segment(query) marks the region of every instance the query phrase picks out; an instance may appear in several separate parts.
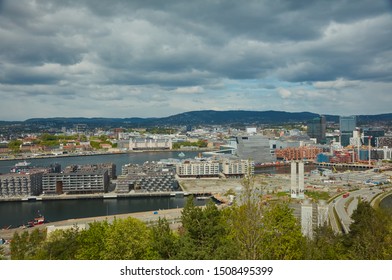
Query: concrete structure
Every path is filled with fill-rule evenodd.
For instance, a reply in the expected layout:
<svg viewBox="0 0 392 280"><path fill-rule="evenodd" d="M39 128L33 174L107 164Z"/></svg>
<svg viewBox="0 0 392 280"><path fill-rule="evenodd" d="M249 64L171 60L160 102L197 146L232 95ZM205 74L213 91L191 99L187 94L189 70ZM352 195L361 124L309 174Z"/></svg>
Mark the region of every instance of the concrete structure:
<svg viewBox="0 0 392 280"><path fill-rule="evenodd" d="M340 123L340 142L342 147L348 146L350 143L350 138L354 137L353 136L353 133L356 129L357 123L356 116L340 116L339 125Z"/></svg>
<svg viewBox="0 0 392 280"><path fill-rule="evenodd" d="M43 172L34 172L32 173L24 174L12 173L0 175L0 196L12 197L19 196L34 196L42 194L42 176Z"/></svg>
<svg viewBox="0 0 392 280"><path fill-rule="evenodd" d="M307 133L310 138L315 138L317 139L317 143L325 143L326 139L326 120L325 116L319 116L307 122Z"/></svg>
<svg viewBox="0 0 392 280"><path fill-rule="evenodd" d="M302 234L305 236L312 238L313 234L313 206L311 202L307 200L305 200L301 205L301 226Z"/></svg>
<svg viewBox="0 0 392 280"><path fill-rule="evenodd" d="M326 224L329 224L328 214L329 208L327 203L323 200L321 200L317 205L317 226L322 226Z"/></svg>
<svg viewBox="0 0 392 280"><path fill-rule="evenodd" d="M303 199L304 197L304 164L305 163L301 162L292 161L291 164L291 197L294 198ZM298 169L298 173L297 175L297 171Z"/></svg>
<svg viewBox="0 0 392 280"><path fill-rule="evenodd" d="M257 163L263 163L272 162L276 160L276 158L271 152L269 140L267 137L260 135L250 135L246 136L240 136L236 137L236 143L237 149L236 153L239 158L245 160L251 160Z"/></svg>
<svg viewBox="0 0 392 280"><path fill-rule="evenodd" d="M59 194L66 193L70 194L81 193L96 193L107 192L109 185L109 178L107 170L101 170L97 171L83 172L55 173L47 173L42 176L42 187L44 194Z"/></svg>

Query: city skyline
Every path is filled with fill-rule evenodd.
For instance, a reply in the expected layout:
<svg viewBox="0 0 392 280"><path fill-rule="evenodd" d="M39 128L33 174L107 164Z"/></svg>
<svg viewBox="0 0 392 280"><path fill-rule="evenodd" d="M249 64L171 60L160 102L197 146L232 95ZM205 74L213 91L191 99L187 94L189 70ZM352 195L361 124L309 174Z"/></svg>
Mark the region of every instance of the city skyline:
<svg viewBox="0 0 392 280"><path fill-rule="evenodd" d="M236 1L201 1L186 3L178 0L166 1L37 1L6 1L0 1L0 94L0 120L15 121L39 117L164 117L190 111L211 110L223 111L230 110L306 112L346 116L363 114L374 115L390 112L390 97L392 86L392 29L392 4L388 0L374 2L369 0L353 1L278 1L270 2L259 0L242 2Z"/></svg>

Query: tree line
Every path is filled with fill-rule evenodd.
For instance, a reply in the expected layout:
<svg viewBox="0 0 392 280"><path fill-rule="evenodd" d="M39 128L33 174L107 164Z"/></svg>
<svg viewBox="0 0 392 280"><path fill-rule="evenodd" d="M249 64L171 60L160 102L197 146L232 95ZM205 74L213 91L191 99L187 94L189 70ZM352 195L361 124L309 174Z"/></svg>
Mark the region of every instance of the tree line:
<svg viewBox="0 0 392 280"><path fill-rule="evenodd" d="M76 227L66 230L57 230L48 235L45 230L36 229L30 233L26 231L21 234L15 234L10 245L12 260L36 259L43 260L49 259L72 260L123 260L127 259L144 260L161 259L165 260L178 259L186 260L239 259L257 260L261 259L276 260L320 260L361 259L367 260L380 259L392 259L392 222L391 215L375 209L366 202L360 202L352 217L353 221L348 234L335 234L328 225L323 225L315 229L312 239L302 235L300 224L293 214L292 210L286 202L264 203L254 199L254 194L243 197L241 203L220 210L212 201L204 207L196 207L192 198L188 199L181 216L181 227L172 230L170 222L162 218L152 226L134 218L116 219L111 223L105 221L91 223L87 229L81 230Z"/></svg>

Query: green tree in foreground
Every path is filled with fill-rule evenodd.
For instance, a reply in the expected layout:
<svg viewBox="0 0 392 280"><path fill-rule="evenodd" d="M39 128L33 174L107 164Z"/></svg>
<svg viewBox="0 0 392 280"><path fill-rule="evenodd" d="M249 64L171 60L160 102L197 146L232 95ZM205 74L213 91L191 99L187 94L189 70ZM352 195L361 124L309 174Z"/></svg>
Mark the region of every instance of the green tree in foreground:
<svg viewBox="0 0 392 280"><path fill-rule="evenodd" d="M124 219L115 219L111 225L110 223L106 236L104 250L104 259L111 260L140 260L153 258L151 243L151 236L146 224L141 221L131 217Z"/></svg>
<svg viewBox="0 0 392 280"><path fill-rule="evenodd" d="M50 234L45 242L40 247L36 249L36 252L33 259L61 260L76 260L76 253L79 247L78 237L79 235L79 231L77 227L73 227L66 230L56 230Z"/></svg>
<svg viewBox="0 0 392 280"><path fill-rule="evenodd" d="M104 260L106 256L105 255L105 242L107 234L109 230L109 225L107 221L103 221L101 222L94 222L89 224L88 230L84 230L80 232L79 239L79 243L80 245L77 251L76 256L77 259L90 260Z"/></svg>
<svg viewBox="0 0 392 280"><path fill-rule="evenodd" d="M172 259L176 256L178 247L177 248L178 241L178 237L170 227L168 222L165 217L164 219L159 218L157 225L153 226L151 230L152 240L152 250L157 253L157 258L165 260L166 259Z"/></svg>
<svg viewBox="0 0 392 280"><path fill-rule="evenodd" d="M38 230L39 229L34 229L31 234L27 231L25 231L20 235L17 233L14 234L10 247L11 251L11 259L16 260L36 259L36 255L37 251L40 247L45 242L46 236L46 230L42 231Z"/></svg>
<svg viewBox="0 0 392 280"><path fill-rule="evenodd" d="M316 228L313 235L313 239L307 239L307 244L305 252L305 259L314 260L335 260L342 259L344 255L345 249L342 243L342 235L334 233L331 227L325 224Z"/></svg>
<svg viewBox="0 0 392 280"><path fill-rule="evenodd" d="M261 235L262 237L262 251L260 254L262 259L283 260L298 260L303 259L303 248L305 243L305 239L302 234L300 224L293 214L293 210L289 207L287 203L276 203L270 205L267 207L262 219L263 223L263 227Z"/></svg>
<svg viewBox="0 0 392 280"><path fill-rule="evenodd" d="M227 238L228 232L222 221L222 213L211 200L209 201L205 207L201 208L194 205L193 197L189 197L182 213L182 228L180 231L178 250L177 254L175 258L180 259L196 259L200 260L215 259L226 259L230 258L230 250L225 250L225 246L227 245Z"/></svg>
<svg viewBox="0 0 392 280"><path fill-rule="evenodd" d="M357 208L352 215L353 222L350 226L350 232L345 237L345 244L347 251L347 258L350 259L366 260L387 259L392 259L392 245L391 241L392 231L392 225L391 216L379 210L375 210L368 202L358 202Z"/></svg>

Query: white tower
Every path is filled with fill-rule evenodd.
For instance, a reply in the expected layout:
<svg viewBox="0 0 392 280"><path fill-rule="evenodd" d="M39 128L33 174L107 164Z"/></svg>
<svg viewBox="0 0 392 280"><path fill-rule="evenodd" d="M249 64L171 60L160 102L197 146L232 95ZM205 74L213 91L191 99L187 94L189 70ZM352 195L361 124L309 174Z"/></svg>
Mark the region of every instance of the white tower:
<svg viewBox="0 0 392 280"><path fill-rule="evenodd" d="M295 161L292 161L291 164L291 198L297 198L297 165Z"/></svg>
<svg viewBox="0 0 392 280"><path fill-rule="evenodd" d="M304 164L301 160L300 162L292 161L291 164L291 196L292 198L296 198L303 199L304 197ZM298 169L298 173L297 175L297 171Z"/></svg>

